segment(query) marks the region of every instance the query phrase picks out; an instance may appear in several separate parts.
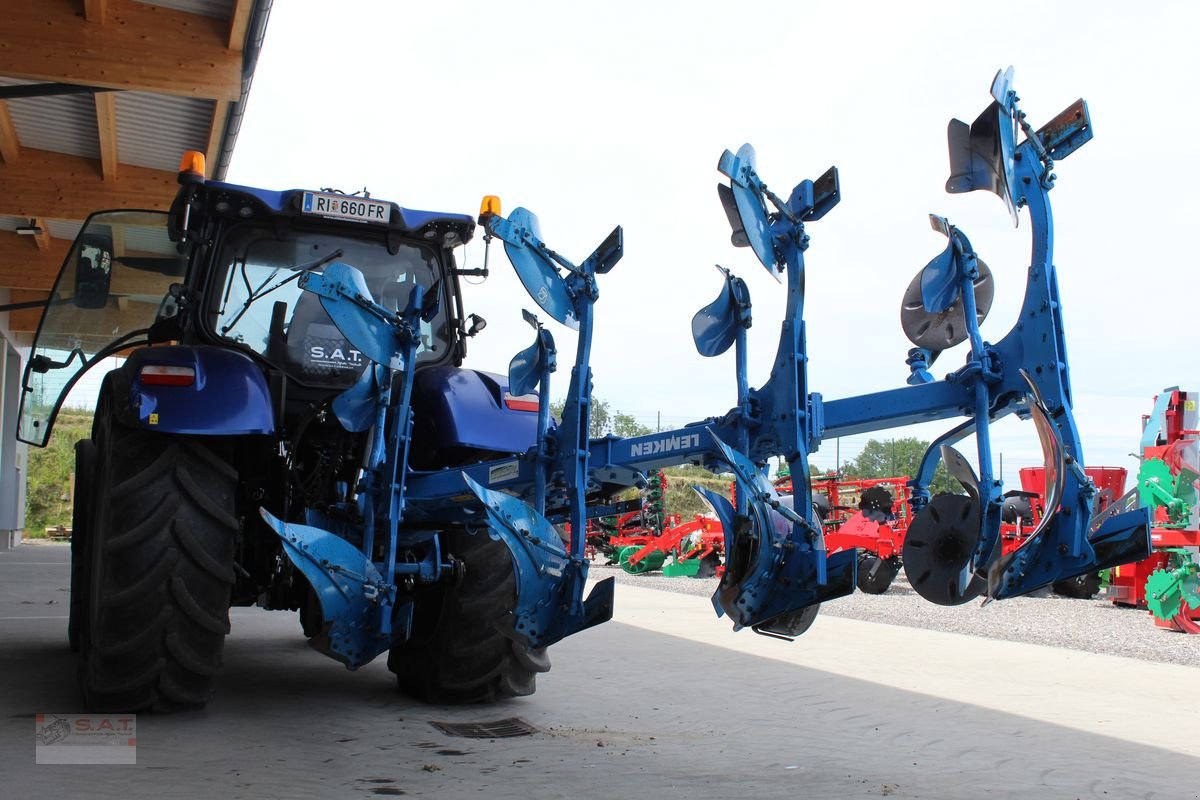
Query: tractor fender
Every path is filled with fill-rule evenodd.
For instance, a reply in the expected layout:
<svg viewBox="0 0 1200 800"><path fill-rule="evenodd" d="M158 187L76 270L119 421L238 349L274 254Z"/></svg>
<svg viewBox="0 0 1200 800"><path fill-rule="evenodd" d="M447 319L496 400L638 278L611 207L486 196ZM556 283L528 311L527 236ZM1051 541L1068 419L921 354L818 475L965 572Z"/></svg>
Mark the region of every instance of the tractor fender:
<svg viewBox="0 0 1200 800"><path fill-rule="evenodd" d="M413 403L419 420L423 417L432 424L424 433L430 437L429 443L436 449L467 448L508 453L523 453L537 443L537 394L515 397L510 394L508 376L457 367L431 366L418 372L415 379Z"/></svg>
<svg viewBox="0 0 1200 800"><path fill-rule="evenodd" d="M160 346L133 351L122 368L129 393L129 409L138 427L172 434L211 435L272 434L275 430L271 393L262 370L249 356L231 349L207 346Z"/></svg>

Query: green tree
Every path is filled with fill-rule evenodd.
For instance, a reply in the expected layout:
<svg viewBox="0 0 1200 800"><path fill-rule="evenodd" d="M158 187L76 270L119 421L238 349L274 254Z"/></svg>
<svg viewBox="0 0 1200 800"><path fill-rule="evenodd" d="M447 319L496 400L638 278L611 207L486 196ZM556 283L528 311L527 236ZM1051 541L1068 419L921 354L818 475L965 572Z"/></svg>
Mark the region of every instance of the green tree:
<svg viewBox="0 0 1200 800"><path fill-rule="evenodd" d="M653 432L649 427L640 423L631 415L618 411L612 415L611 432L618 437L629 438L646 435Z"/></svg>
<svg viewBox="0 0 1200 800"><path fill-rule="evenodd" d="M593 439L602 437L610 433L625 438L645 435L653 432L650 428L637 422L633 416L617 410L611 410L610 403L592 394L589 430L589 437ZM561 421L565 405L565 398L550 402L551 414Z"/></svg>
<svg viewBox="0 0 1200 800"><path fill-rule="evenodd" d="M915 476L929 443L913 437L884 440L870 439L858 456L843 465L843 473L849 478L874 478L908 476ZM963 488L957 481L949 476L943 463L938 463L930 489L932 495L940 492L961 493Z"/></svg>

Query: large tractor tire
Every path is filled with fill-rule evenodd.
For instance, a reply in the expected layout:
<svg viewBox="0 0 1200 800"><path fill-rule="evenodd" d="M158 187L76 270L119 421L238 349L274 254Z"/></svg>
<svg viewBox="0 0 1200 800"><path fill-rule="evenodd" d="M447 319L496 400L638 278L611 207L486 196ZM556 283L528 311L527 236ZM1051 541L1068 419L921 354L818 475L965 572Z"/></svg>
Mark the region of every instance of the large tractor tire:
<svg viewBox="0 0 1200 800"><path fill-rule="evenodd" d="M86 629L90 560L89 551L92 492L95 471L96 451L94 442L90 439L84 439L77 442L75 448L75 482L73 494L70 585L70 603L68 629L68 638L71 652L79 652Z"/></svg>
<svg viewBox="0 0 1200 800"><path fill-rule="evenodd" d="M511 556L506 546L483 532L468 534L462 531L449 531L445 538L445 548L464 563L460 582L445 589L440 616L427 632L415 634L414 639L391 649L387 667L396 674L400 691L428 703L457 704L484 702L534 694L537 674L551 669L547 648L531 648L504 635L494 624L516 606L516 578Z"/></svg>
<svg viewBox="0 0 1200 800"><path fill-rule="evenodd" d="M233 556L239 525L233 510L238 474L212 440L156 434L121 424L106 393L98 411L93 435L96 450L87 540L90 568L86 590L86 625L81 631L80 679L87 709L94 711L166 710L201 706L211 698L213 680L220 667L234 575Z"/></svg>
<svg viewBox="0 0 1200 800"><path fill-rule="evenodd" d="M1066 580L1055 582L1052 587L1053 592L1061 596L1078 599L1091 599L1100 591L1101 581L1099 574L1093 572L1077 576Z"/></svg>

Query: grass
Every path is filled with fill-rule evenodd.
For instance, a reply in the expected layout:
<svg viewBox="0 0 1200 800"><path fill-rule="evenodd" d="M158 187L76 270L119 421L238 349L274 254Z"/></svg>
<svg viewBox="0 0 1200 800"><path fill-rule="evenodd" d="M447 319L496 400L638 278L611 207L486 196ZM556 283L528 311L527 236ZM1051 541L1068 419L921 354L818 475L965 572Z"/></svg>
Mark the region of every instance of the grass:
<svg viewBox="0 0 1200 800"><path fill-rule="evenodd" d="M49 444L44 448L30 447L28 451L26 508L25 513L25 537L30 538L45 538L45 528L61 525L70 527L72 523L72 489L75 464L74 449L77 441L90 435L93 415L91 410L63 409L58 415Z"/></svg>
<svg viewBox="0 0 1200 800"><path fill-rule="evenodd" d="M729 476L719 476L700 467L694 466L667 467L663 471L667 478L667 489L664 497L666 514L678 514L685 522L697 515L713 513L711 507L693 490L693 486L704 488L726 497L730 497L730 486L733 479Z"/></svg>

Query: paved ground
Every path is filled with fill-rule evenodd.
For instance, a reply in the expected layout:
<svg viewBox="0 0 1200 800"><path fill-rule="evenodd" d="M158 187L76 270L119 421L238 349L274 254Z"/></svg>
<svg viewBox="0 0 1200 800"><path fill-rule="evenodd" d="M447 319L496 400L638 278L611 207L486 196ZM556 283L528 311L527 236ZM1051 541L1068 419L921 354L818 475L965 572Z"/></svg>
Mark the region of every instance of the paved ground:
<svg viewBox="0 0 1200 800"><path fill-rule="evenodd" d="M306 648L293 615L237 609L217 699L204 712L138 717L137 766L36 766L34 758L34 713L79 713L71 657L65 645L67 560L64 546L23 546L0 556L0 797L99 797L252 798L282 797L591 798L1163 798L1199 798L1200 747L1194 734L1200 669L823 616L806 636L792 644L729 630L700 598L618 586L618 620L567 640L553 649L555 665L533 697L489 707L447 708L418 705L399 696L381 661L353 674ZM430 722L481 722L516 716L539 729L530 737L467 740L442 734Z"/></svg>
<svg viewBox="0 0 1200 800"><path fill-rule="evenodd" d="M921 598L912 588L901 571L885 594L873 595L857 592L822 605L822 617L838 617L1018 642L1190 666L1200 665L1200 636L1182 634L1156 627L1148 611L1115 605L1101 594L1090 600L1065 598L1043 590L1033 596L1012 598L984 605L978 600L954 607L938 606ZM613 575L619 584L711 597L719 580L667 578L660 573L627 574L622 568L594 564L589 575L597 579Z"/></svg>

